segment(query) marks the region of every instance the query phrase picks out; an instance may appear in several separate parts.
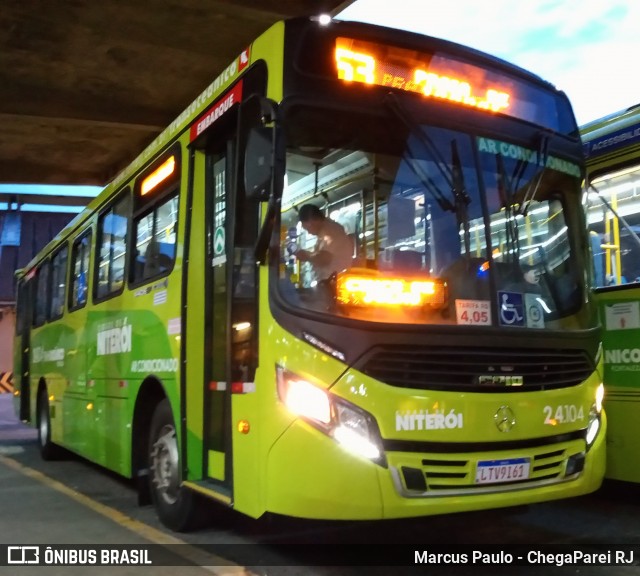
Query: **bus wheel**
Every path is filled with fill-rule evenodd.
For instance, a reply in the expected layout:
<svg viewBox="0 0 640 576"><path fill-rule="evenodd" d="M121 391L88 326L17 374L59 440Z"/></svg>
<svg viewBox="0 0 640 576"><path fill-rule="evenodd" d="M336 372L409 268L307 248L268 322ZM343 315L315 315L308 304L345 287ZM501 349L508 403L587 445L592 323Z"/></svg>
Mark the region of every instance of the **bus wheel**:
<svg viewBox="0 0 640 576"><path fill-rule="evenodd" d="M169 402L166 398L157 405L153 415L150 428L149 457L149 477L151 497L161 522L170 529L177 531L187 531L195 528L200 522L200 515L197 504L197 495L181 485L180 459L176 431Z"/></svg>
<svg viewBox="0 0 640 576"><path fill-rule="evenodd" d="M58 459L61 455L62 449L51 441L51 428L49 398L46 389L43 388L39 393L37 405L37 419L38 443L41 456L44 460L53 460Z"/></svg>

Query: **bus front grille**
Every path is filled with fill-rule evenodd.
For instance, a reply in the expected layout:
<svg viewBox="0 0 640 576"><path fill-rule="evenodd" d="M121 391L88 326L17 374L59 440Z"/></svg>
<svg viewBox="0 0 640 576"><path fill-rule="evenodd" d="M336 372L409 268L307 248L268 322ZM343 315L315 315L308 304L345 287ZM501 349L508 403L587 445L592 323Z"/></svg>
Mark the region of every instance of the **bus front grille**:
<svg viewBox="0 0 640 576"><path fill-rule="evenodd" d="M373 349L356 367L369 376L392 386L413 389L496 392L552 389L579 385L594 371L587 354L582 350L569 349L487 348L423 347L386 346Z"/></svg>
<svg viewBox="0 0 640 576"><path fill-rule="evenodd" d="M397 489L404 497L433 497L484 493L533 488L539 486L572 480L578 477L582 471L585 457L582 447L573 443L560 447L556 445L540 448L527 458L529 462L529 473L528 478L504 482L480 483L475 479L478 462L496 459L496 454L470 455L455 454L415 455L414 459L407 455L402 455L392 468ZM499 456L499 460L504 460L518 456L513 454Z"/></svg>

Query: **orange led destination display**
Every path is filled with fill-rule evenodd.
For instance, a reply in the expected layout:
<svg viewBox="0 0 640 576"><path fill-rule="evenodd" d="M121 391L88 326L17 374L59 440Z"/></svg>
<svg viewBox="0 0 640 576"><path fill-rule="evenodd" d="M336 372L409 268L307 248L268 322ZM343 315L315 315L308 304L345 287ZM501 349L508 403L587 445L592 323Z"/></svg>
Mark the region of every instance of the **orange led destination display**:
<svg viewBox="0 0 640 576"><path fill-rule="evenodd" d="M396 277L390 277L379 275L375 276L368 273L344 272L337 275L336 298L342 304L356 306L391 306L412 307L428 305L435 306L442 306L445 301L445 286L442 281L435 279L429 279L413 280Z"/></svg>
<svg viewBox="0 0 640 576"><path fill-rule="evenodd" d="M143 180L141 186L140 193L143 197L156 188L160 184L169 178L174 173L176 165L176 161L174 156L171 156Z"/></svg>
<svg viewBox="0 0 640 576"><path fill-rule="evenodd" d="M456 102L468 106L495 112L505 111L510 105L511 94L506 88L493 83L487 78L488 72L478 67L438 55L432 55L404 49L357 40L339 37L336 41L335 55L338 78L349 81L389 87L423 94L428 97L439 98Z"/></svg>

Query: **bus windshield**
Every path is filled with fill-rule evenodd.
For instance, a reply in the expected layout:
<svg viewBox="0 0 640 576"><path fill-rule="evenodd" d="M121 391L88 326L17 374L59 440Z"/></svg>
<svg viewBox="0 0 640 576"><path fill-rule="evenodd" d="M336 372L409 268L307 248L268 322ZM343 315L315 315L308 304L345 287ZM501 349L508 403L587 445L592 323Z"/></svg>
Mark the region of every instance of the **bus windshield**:
<svg viewBox="0 0 640 576"><path fill-rule="evenodd" d="M288 115L286 174L281 208L279 293L288 304L310 310L370 322L504 326L538 329L575 328L583 290L573 228L563 207L580 192L580 170L577 164L547 154L548 138L540 136L527 146L428 124L410 123L399 129L397 113L382 118L309 108Z"/></svg>

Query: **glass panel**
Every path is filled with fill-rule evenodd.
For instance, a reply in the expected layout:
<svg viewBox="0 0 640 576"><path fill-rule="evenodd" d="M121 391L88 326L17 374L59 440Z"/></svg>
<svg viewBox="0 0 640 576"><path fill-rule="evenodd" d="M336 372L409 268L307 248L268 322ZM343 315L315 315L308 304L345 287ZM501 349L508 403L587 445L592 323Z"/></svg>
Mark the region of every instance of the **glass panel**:
<svg viewBox="0 0 640 576"><path fill-rule="evenodd" d="M498 293L498 322L502 325L526 326L532 328L544 328L545 321L572 314L580 305L582 280L571 244L568 224L565 218L564 204L568 192L577 192L579 172L575 165L558 165L558 170L540 169L538 158L540 151L480 138L478 142L490 216L489 232L492 249L492 270ZM485 244L484 236L487 232L483 221L470 222L470 248L473 253L478 243ZM543 164L553 164L555 158L547 157Z"/></svg>
<svg viewBox="0 0 640 576"><path fill-rule="evenodd" d="M150 270L145 271L147 251L149 251L149 245L153 236L153 213L149 213L138 220L136 227L136 255L133 274L133 278L134 282L138 281L150 276Z"/></svg>
<svg viewBox="0 0 640 576"><path fill-rule="evenodd" d="M594 267L593 283L595 287L599 287L631 283L640 283L640 195L640 165L635 165L622 170L616 170L593 180L587 203L589 228Z"/></svg>
<svg viewBox="0 0 640 576"><path fill-rule="evenodd" d="M229 326L228 318L229 310L227 283L228 265L226 257L226 216L227 212L226 167L227 158L223 156L216 158L212 158L212 167L213 203L212 210L213 230L212 244L210 253L214 255L212 261L213 302L212 337L213 350L212 379L222 381L226 380L227 368L227 341Z"/></svg>
<svg viewBox="0 0 640 576"><path fill-rule="evenodd" d="M69 306L73 309L81 307L85 305L87 300L88 282L89 277L88 275L90 259L90 252L91 238L90 234L86 234L74 243L72 254L71 302Z"/></svg>
<svg viewBox="0 0 640 576"><path fill-rule="evenodd" d="M209 225L209 255L212 255L210 281L206 283L211 293L208 299L211 303L209 324L211 332L211 351L209 365L210 380L215 382L228 380L228 365L229 305L227 285L228 264L226 258L226 236L227 160L225 156L216 155L208 158L209 177L207 183L212 189L212 201L209 205L211 212L208 216ZM210 390L208 396L208 408L209 412L207 438L210 448L218 452L225 452L225 404L226 393L219 390Z"/></svg>
<svg viewBox="0 0 640 576"><path fill-rule="evenodd" d="M36 301L35 314L35 325L38 326L45 324L49 290L49 262L47 261L41 265L38 271L37 276Z"/></svg>
<svg viewBox="0 0 640 576"><path fill-rule="evenodd" d="M52 259L52 270L51 297L49 313L49 318L57 318L63 315L64 309L65 296L66 290L67 256L67 248L65 247L56 254Z"/></svg>
<svg viewBox="0 0 640 576"><path fill-rule="evenodd" d="M578 165L547 154L548 140L539 138L528 147L474 136L445 128L418 124L406 130L399 129L396 114L391 115L393 130L381 120L327 112L299 114L290 128L286 177L281 211L279 289L288 303L315 311L375 322L512 326L537 329L562 327L557 320L574 314L580 308L582 279L572 238L580 231L571 231L564 212L566 198L579 196L581 172Z"/></svg>
<svg viewBox="0 0 640 576"><path fill-rule="evenodd" d="M565 98L556 91L547 90L516 78L503 71L463 61L441 51L429 52L420 52L380 43L350 38L338 37L336 41L336 77L353 82L359 82L419 93L426 97L448 100L462 106L473 107L480 111L498 112L558 131L565 130L568 125L574 133L577 127L571 125L571 114Z"/></svg>
<svg viewBox="0 0 640 576"><path fill-rule="evenodd" d="M521 74L500 63L477 58L473 53L462 54L467 51L452 50L446 45L436 46L419 38L404 38L401 45L394 45L388 35L377 38L374 31L361 36L359 31L346 23L335 26L322 26L307 30L295 55L295 68L309 74L319 75L342 83L335 88L342 95L364 93L377 93L382 101L390 92L400 96L405 92L422 95L424 102L448 100L462 111L472 109L479 114L486 114L490 123L500 122L499 115L505 114L537 126L543 126L552 131L577 136L578 130L567 96L550 85L532 77L528 80Z"/></svg>
<svg viewBox="0 0 640 576"><path fill-rule="evenodd" d="M173 197L158 207L156 211L155 234L155 238L158 244L158 257L157 266L160 273L165 273L171 269L175 260L176 254L176 233L178 217L178 197Z"/></svg>
<svg viewBox="0 0 640 576"><path fill-rule="evenodd" d="M18 336L22 335L25 325L25 312L27 308L27 287L26 280L20 280L17 285L16 315L16 320L15 335Z"/></svg>
<svg viewBox="0 0 640 576"><path fill-rule="evenodd" d="M176 231L178 215L178 197L174 196L163 203L154 207L152 211L139 218L135 225L136 247L136 255L133 271L133 281L135 282L159 276L168 273L173 267L176 255Z"/></svg>
<svg viewBox="0 0 640 576"><path fill-rule="evenodd" d="M99 251L97 297L103 297L118 291L123 287L126 256L126 239L129 209L129 196L123 198L101 217L98 223L100 243Z"/></svg>

